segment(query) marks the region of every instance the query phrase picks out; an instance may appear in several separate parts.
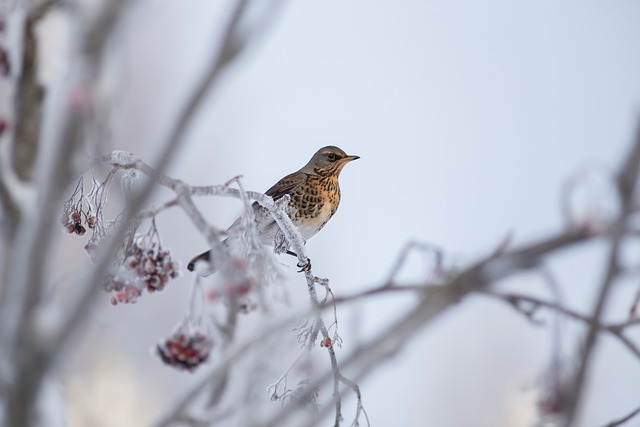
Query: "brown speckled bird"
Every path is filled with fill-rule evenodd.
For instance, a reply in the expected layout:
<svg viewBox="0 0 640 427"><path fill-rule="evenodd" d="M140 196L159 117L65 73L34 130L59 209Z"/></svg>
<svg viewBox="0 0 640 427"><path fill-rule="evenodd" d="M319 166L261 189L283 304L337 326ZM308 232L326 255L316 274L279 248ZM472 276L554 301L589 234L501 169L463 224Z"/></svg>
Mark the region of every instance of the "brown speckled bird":
<svg viewBox="0 0 640 427"><path fill-rule="evenodd" d="M298 171L284 177L264 193L276 201L288 193L290 197L289 207L292 221L297 227L304 239L307 240L321 230L337 210L341 196L338 178L341 171L348 162L359 159L359 156L348 155L340 148L333 146L326 146L317 151L306 165ZM260 238L263 244L273 244L278 227L275 221L268 211L255 202L253 206ZM195 263L202 260L207 261L210 257L210 251L206 251L192 259L187 266L189 271L194 271ZM233 234L234 227L240 226L240 218L227 230ZM207 273L215 272L214 266ZM222 244L228 246L228 238Z"/></svg>

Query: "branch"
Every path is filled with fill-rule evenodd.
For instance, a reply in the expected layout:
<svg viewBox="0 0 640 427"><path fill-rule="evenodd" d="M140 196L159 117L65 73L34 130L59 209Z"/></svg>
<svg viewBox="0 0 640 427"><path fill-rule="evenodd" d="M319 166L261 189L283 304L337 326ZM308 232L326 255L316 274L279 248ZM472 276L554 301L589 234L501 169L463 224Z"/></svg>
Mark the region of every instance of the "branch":
<svg viewBox="0 0 640 427"><path fill-rule="evenodd" d="M637 415L640 414L640 407L638 407L630 413L622 418L611 422L605 425L604 427L616 427L621 425L625 423L633 418Z"/></svg>
<svg viewBox="0 0 640 427"><path fill-rule="evenodd" d="M199 83L189 98L187 104L181 111L172 130L164 144L158 167L152 170L154 180L149 181L140 192L140 196L134 199L123 219L121 226L113 238L106 253L114 254L118 246L118 242L124 235L126 231L126 225L132 223L135 216L145 204L151 193L157 179L167 167L181 143L190 123L205 97L210 91L223 70L238 54L241 46L236 39L239 21L245 9L246 0L238 1L222 38L222 42L216 45L219 52L214 57L204 77ZM79 321L88 311L102 274L110 261L110 257L106 254L101 260L88 280L77 303L68 313L59 331L50 342L51 351L55 351L63 345L71 334L76 328ZM94 49L94 44L90 41L87 46L90 51ZM113 19L108 15L104 22L112 23ZM234 44L233 48L229 47L230 44Z"/></svg>
<svg viewBox="0 0 640 427"><path fill-rule="evenodd" d="M497 250L492 251L491 255L471 265L441 286L435 286L425 283L423 287L429 290L423 295L418 304L377 336L358 346L341 364L342 371L348 368L357 372L352 376L357 380L363 378L382 362L396 354L418 330L423 330L430 323L469 294L482 291L495 281L519 273L524 269L535 267L546 257L557 251L564 249L573 245L609 233L605 230L599 234L582 230L569 230L514 250L506 250L502 241ZM281 425L302 407L288 407L288 412L280 413L262 423L259 427L273 427ZM329 372L316 380L309 388L314 389L332 380L334 373ZM328 408L320 408L320 415L326 415ZM391 288L378 291L380 292L392 292ZM412 292L419 287L406 288ZM376 289L384 288L385 284Z"/></svg>
<svg viewBox="0 0 640 427"><path fill-rule="evenodd" d="M22 221L19 233L26 238L21 240L9 266L13 267L9 289L3 295L3 303L13 302L4 313L11 320L2 325L7 340L3 345L15 351L9 358L15 361L15 374L8 398L7 415L10 425L30 425L31 410L44 376L69 338L77 329L88 310L102 275L111 260L109 254L105 254L89 276L75 304L70 306L59 325L46 325L49 329L45 336L40 335L42 325L37 324L36 308L42 310L41 297L44 284L43 276L45 255L51 246L54 212L58 212L58 205L63 187L71 176L71 154L81 139L79 131L83 116L76 111L64 116L59 147L50 163L51 169L44 175L43 202L38 208L28 209L31 215L38 215L38 221ZM241 1L235 9L214 62L181 113L161 157L159 171L164 170L181 142L192 117L223 68L231 62L242 46L236 37L237 26L246 1ZM106 8L87 34L84 46L88 59L86 64L91 71L99 69L105 43L127 4L126 0L115 0L106 4ZM150 195L152 182L140 197L132 203L107 252L114 254L131 221ZM39 111L28 105L29 111L18 112L26 121L40 123ZM35 61L34 46L26 47L25 52L29 61ZM30 131L29 138L38 133L33 131L34 126L23 126ZM30 80L30 69L25 67L25 82ZM38 117L31 119L27 115L38 111ZM22 102L19 107L27 109L27 102ZM23 137L18 130L17 140ZM31 263L24 262L25 259L32 259Z"/></svg>
<svg viewBox="0 0 640 427"><path fill-rule="evenodd" d="M307 264L308 260L305 250L303 238L289 217L284 203L274 202L272 198L263 194L254 192L242 192L236 189L224 186L190 187L155 170L138 158L129 153L118 151L101 157L101 161L108 161L112 166L124 169L137 169L151 178L151 182L159 184L176 192L178 196L177 200L200 231L211 234L211 228L193 204L190 195L225 195L240 198L246 197L257 202L270 212L283 234L290 247L297 255L301 265ZM315 325L324 338L329 338L328 330L321 316L321 305L318 299L315 285L318 280L309 267L305 273L312 310L315 314ZM336 427L341 421L341 403L339 389L340 378L343 376L338 365L334 349L330 345L327 350L334 377L334 400L336 411ZM206 237L215 252L214 257L226 257L217 237L210 234Z"/></svg>
<svg viewBox="0 0 640 427"><path fill-rule="evenodd" d="M15 104L15 129L13 147L13 169L21 181L28 182L32 180L34 166L38 152L38 144L40 129L42 121L42 110L44 99L44 89L38 80L39 54L39 46L35 31L37 23L59 2L48 0L31 9L24 24L23 33L23 46L21 72L18 77Z"/></svg>
<svg viewBox="0 0 640 427"><path fill-rule="evenodd" d="M624 329L631 326L640 325L640 320L635 320L622 323L607 324L603 324L590 316L584 315L568 308L558 303L543 300L532 296L509 293L505 294L498 293L490 290L483 290L478 293L500 300L508 304L518 312L522 314L530 321L535 324L540 325L532 318L536 311L541 307L554 311L572 319L580 321L590 326L595 325L596 330L608 332L619 340L632 353L640 360L640 349L630 340L623 333ZM521 305L522 301L532 306L531 308L525 308Z"/></svg>
<svg viewBox="0 0 640 427"><path fill-rule="evenodd" d="M584 385L598 336L598 326L613 284L620 272L620 263L619 258L621 250L621 243L625 235L627 218L634 210L633 198L637 183L640 167L640 120L636 133L636 140L624 161L617 176L618 191L620 199L621 211L617 220L613 225L607 267L593 311L591 326L581 347L581 359L573 381L567 395L563 413L567 426L572 425L583 391Z"/></svg>

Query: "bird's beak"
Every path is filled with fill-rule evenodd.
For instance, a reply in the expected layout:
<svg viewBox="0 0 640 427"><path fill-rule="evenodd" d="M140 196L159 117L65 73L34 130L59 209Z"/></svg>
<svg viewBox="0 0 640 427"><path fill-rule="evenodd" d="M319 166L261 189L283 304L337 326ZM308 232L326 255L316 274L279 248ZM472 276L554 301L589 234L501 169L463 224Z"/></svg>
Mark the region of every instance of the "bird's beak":
<svg viewBox="0 0 640 427"><path fill-rule="evenodd" d="M345 157L342 159L346 162L348 162L359 159L360 157L355 155L352 155Z"/></svg>

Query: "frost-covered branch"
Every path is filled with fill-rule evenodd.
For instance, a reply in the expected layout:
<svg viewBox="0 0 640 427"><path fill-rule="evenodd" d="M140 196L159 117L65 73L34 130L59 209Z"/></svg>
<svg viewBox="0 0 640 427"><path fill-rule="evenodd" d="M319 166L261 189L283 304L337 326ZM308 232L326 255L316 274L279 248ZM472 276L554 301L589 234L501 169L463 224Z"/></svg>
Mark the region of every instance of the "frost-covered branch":
<svg viewBox="0 0 640 427"><path fill-rule="evenodd" d="M16 169L28 187L23 193L33 193L31 198L18 197L10 175L11 168L3 167L0 195L11 219L9 240L4 240L8 248L15 239L12 250L5 257L2 275L4 283L0 298L3 321L0 332L5 362L0 367L0 383L6 406L0 410L6 425L32 425L34 404L43 380L70 336L75 332L88 311L96 289L136 215L146 202L150 191L144 192L130 204L103 255L85 276L84 283L74 301L70 301L58 323L43 322L44 312L56 310L43 302L43 293L49 283L44 273L50 253L55 220L59 215L61 195L70 179L77 173L74 156L86 142L87 111L91 106L91 96L83 103L71 103L72 92L102 73L105 46L133 2L118 0L107 2L89 25L81 20L70 20L86 31L78 50L79 54L71 63L70 80L63 104L66 108L47 115L42 115L42 88L37 80L38 66L38 44L33 26L59 1L44 1L31 10L24 21L24 62L20 70L14 133L15 139L14 149ZM180 114L165 146L161 151L159 171L165 168L181 143L193 116L224 70L244 48L250 38L239 35L239 22L247 1L240 1L234 11L220 43L214 44L215 52L209 69ZM49 157L40 156L41 165L37 175L29 173L39 152L40 126L45 119L59 121L47 137L55 147ZM3 132L6 120L2 117Z"/></svg>
<svg viewBox="0 0 640 427"><path fill-rule="evenodd" d="M127 224L131 224L139 212L147 201L153 187L158 181L156 176L162 176L162 172L168 165L183 140L184 135L195 113L205 97L213 87L222 71L240 52L239 47L236 40L239 22L245 7L245 1L239 1L232 13L220 43L214 45L218 51L225 51L229 50L228 44L234 43L233 55L222 55L216 53L205 75L189 98L187 104L181 111L165 143L159 145L163 147L157 169L147 169L153 176L154 180L148 181L133 200L121 222L123 224L113 236L109 250L104 251L106 255L102 257L92 276L88 280L88 285L84 289L74 309L70 311L53 345L58 346L66 340L81 317L85 315L95 292L94 286L101 281L101 275L110 262L111 256L117 249L119 242L127 231ZM104 20L98 22L97 28L111 28L113 24L114 14L117 10L117 4L109 6ZM114 152L112 156L115 164L123 156L132 164L126 152ZM97 45L92 40L99 40L100 31L96 30L96 36L90 38L89 51L94 51ZM181 183L175 183L176 188ZM144 169L149 166L140 166ZM122 166L126 168L125 161Z"/></svg>
<svg viewBox="0 0 640 427"><path fill-rule="evenodd" d="M112 167L121 168L125 170L135 169L145 174L158 184L174 191L177 195L176 203L182 207L184 211L201 233L205 235L214 252L213 259L223 259L226 255L220 244L219 237L208 224L191 200L191 196L226 196L238 198L246 197L250 200L255 201L268 210L280 228L287 248L293 249L298 258L300 266L308 265L309 259L306 254L304 239L289 217L286 204L287 200L275 202L270 197L260 193L240 190L233 188L228 185L191 187L186 185L180 181L169 177L156 171L140 159L129 153L118 151L101 157L101 161L110 163ZM333 375L336 421L335 425L339 425L342 418L341 404L340 383L345 383L352 388L355 383L344 376L339 367L335 353L332 346L333 341L321 315L323 305L318 298L316 288L317 283L327 281L316 278L309 267L305 269L305 275L311 306L314 313L314 320L311 327L322 335L332 369ZM309 336L309 347L315 343L315 333L311 332ZM360 415L362 406L361 398L358 390L358 415Z"/></svg>
<svg viewBox="0 0 640 427"><path fill-rule="evenodd" d="M9 425L30 425L33 421L33 406L45 375L55 360L57 352L48 352L43 342L49 338L42 335L43 292L47 282L44 274L51 246L54 219L59 211L59 204L63 189L74 172L71 153L75 153L82 140L79 130L82 115L72 112L66 115L60 136L53 144L52 157L40 156L41 165L37 175L31 173L35 159L42 153L39 145L41 124L42 90L37 80L38 68L38 48L34 27L37 22L54 3L43 3L41 7L35 7L24 22L25 45L23 66L17 96L15 142L14 152L18 156L14 159L23 172L20 176L25 183L23 190L32 197L21 198L15 215L11 239L13 248L5 259L3 277L6 281L0 302L5 321L2 326L2 347L6 357L14 363L10 375L3 384L6 394L5 422Z"/></svg>

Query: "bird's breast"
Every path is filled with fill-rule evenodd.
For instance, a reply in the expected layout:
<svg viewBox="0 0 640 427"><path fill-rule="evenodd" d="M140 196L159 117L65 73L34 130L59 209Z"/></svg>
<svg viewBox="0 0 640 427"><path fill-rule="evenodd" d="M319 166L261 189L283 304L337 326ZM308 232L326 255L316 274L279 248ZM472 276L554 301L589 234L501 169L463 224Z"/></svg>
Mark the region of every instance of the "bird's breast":
<svg viewBox="0 0 640 427"><path fill-rule="evenodd" d="M318 177L310 177L294 196L290 199L290 205L294 214L294 222L305 239L308 239L317 233L323 227L336 211L340 201L340 191L337 179Z"/></svg>

